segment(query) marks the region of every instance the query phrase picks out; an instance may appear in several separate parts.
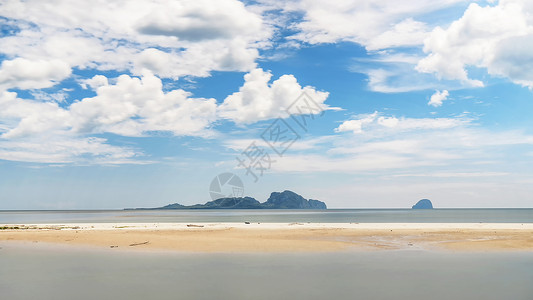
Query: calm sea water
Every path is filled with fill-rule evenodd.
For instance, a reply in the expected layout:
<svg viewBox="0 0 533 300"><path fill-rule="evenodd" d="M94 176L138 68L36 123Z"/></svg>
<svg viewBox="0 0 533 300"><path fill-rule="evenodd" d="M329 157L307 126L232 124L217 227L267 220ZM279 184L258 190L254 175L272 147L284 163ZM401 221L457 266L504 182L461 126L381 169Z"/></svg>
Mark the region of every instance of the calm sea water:
<svg viewBox="0 0 533 300"><path fill-rule="evenodd" d="M94 222L131 223L176 222L243 222L247 221L269 223L311 222L320 223L349 223L353 222L364 223L455 223L529 223L533 222L533 209L444 209L422 210L400 209L332 209L323 211L297 210L148 210L136 211L112 210L90 211L0 211L0 223L90 223Z"/></svg>
<svg viewBox="0 0 533 300"><path fill-rule="evenodd" d="M0 244L0 299L82 300L87 299L192 299L196 300L281 299L307 300L318 299L379 299L439 300L443 299L532 300L533 291L533 253L447 253L416 251L398 251L322 254L216 254L136 253L103 251L15 248Z"/></svg>

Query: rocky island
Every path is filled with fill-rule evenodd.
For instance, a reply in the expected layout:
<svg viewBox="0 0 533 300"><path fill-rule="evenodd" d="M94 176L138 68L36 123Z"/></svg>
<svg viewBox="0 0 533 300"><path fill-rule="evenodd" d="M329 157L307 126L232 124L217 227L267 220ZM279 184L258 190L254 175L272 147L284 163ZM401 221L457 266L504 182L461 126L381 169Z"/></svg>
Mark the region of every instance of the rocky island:
<svg viewBox="0 0 533 300"><path fill-rule="evenodd" d="M413 204L412 209L433 209L433 207L432 202L428 199L423 199L419 201L414 205Z"/></svg>
<svg viewBox="0 0 533 300"><path fill-rule="evenodd" d="M262 203L251 197L235 197L221 198L202 204L198 204L187 206L176 203L157 208L136 208L139 209L327 209L326 204L322 201L310 199L308 200L297 194L291 191L286 190L282 192L273 192L267 200L268 201Z"/></svg>

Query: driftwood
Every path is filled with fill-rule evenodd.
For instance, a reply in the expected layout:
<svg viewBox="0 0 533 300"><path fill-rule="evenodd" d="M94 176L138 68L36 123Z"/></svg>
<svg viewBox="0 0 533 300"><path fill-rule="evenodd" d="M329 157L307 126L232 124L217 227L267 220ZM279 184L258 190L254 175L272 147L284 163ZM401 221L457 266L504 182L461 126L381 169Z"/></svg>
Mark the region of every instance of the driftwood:
<svg viewBox="0 0 533 300"><path fill-rule="evenodd" d="M149 243L149 241L145 241L147 242L137 243L131 244L128 246L133 246L144 245Z"/></svg>
<svg viewBox="0 0 533 300"><path fill-rule="evenodd" d="M188 224L187 227L204 227L204 225L198 225L192 224Z"/></svg>

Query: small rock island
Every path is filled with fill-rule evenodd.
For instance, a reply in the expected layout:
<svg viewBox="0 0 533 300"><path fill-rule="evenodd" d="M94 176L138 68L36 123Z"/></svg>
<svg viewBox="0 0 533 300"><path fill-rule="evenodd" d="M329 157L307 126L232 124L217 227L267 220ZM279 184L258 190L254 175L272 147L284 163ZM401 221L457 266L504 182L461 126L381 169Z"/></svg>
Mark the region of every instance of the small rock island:
<svg viewBox="0 0 533 300"><path fill-rule="evenodd" d="M281 192L273 192L267 200L268 201L262 203L251 197L237 197L221 198L202 204L198 204L187 206L176 203L157 208L135 208L140 210L145 209L203 209L327 209L326 204L322 201L310 199L308 200L297 194L288 190Z"/></svg>
<svg viewBox="0 0 533 300"><path fill-rule="evenodd" d="M419 201L414 205L413 204L412 209L433 209L433 207L432 202L428 199L423 199Z"/></svg>

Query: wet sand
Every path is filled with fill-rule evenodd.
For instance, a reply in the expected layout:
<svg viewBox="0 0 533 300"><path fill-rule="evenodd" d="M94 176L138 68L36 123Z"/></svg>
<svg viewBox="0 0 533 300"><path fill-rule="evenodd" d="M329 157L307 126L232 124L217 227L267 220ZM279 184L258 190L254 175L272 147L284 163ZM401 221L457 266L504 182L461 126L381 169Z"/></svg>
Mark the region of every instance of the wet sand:
<svg viewBox="0 0 533 300"><path fill-rule="evenodd" d="M323 252L416 249L462 251L533 251L533 224L481 223L340 223L261 223L246 224L242 223L136 223L132 224L114 223L96 223L92 224L12 224L0 225L0 243L21 242L29 246L38 243L50 243L122 250L165 250L185 252L227 253L236 252Z"/></svg>

